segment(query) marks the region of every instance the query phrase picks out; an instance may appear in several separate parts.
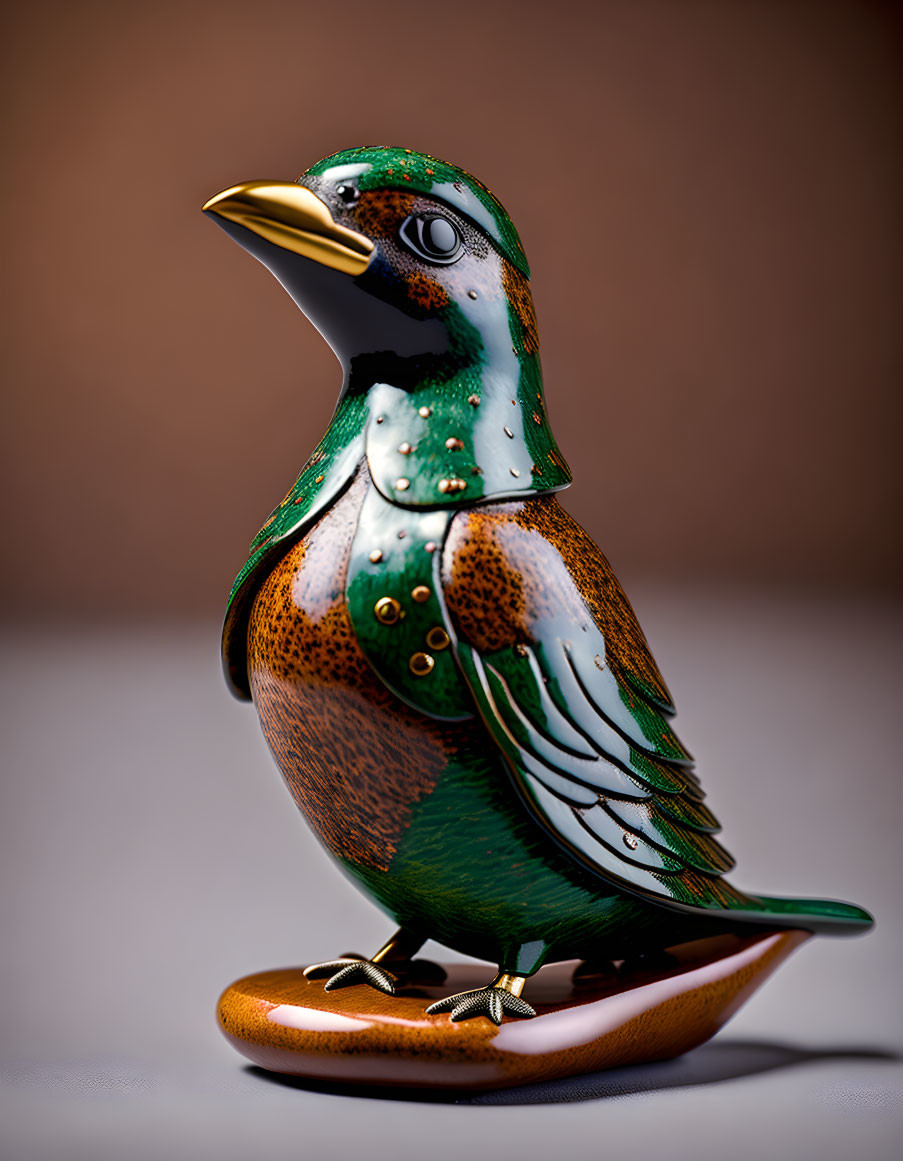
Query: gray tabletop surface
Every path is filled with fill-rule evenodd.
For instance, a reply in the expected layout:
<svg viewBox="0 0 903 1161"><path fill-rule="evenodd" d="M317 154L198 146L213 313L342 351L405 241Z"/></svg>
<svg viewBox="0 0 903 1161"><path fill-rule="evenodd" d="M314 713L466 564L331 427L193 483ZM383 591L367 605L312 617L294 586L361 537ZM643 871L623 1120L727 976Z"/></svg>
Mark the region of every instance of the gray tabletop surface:
<svg viewBox="0 0 903 1161"><path fill-rule="evenodd" d="M679 707L678 732L698 758L700 774L738 864L735 880L754 891L849 898L873 909L879 925L867 938L813 941L798 952L712 1042L676 1061L467 1099L419 1099L412 1093L354 1095L281 1081L251 1067L223 1041L212 1018L217 993L232 979L251 971L326 958L350 946L372 951L386 935L390 924L332 867L290 802L259 733L254 710L229 698L218 671L218 626L204 623L109 627L10 627L3 637L2 962L0 1156L5 1159L316 1158L507 1158L739 1159L754 1158L882 1161L903 1156L903 941L901 937L901 810L903 787L900 616L891 606L864 600L645 592L633 601Z"/></svg>

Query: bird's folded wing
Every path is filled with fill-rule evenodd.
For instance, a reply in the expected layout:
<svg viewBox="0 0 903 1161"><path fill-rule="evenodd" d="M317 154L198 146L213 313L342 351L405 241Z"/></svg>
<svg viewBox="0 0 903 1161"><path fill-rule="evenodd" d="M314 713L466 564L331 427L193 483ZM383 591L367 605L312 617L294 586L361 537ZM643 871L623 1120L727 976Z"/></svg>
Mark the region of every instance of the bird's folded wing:
<svg viewBox="0 0 903 1161"><path fill-rule="evenodd" d="M554 839L584 865L622 887L683 906L713 908L737 905L739 895L721 877L734 863L714 837L720 826L707 807L690 759L662 710L671 701L655 669L643 673L630 669L630 654L608 639L582 596L566 556L543 525L549 513L522 513L524 506L503 515L503 506L474 518L450 536L444 557L447 602L456 628L458 659L488 729L505 756L526 806ZM599 587L618 586L602 556L576 524L572 525L595 554ZM496 610L487 583L506 608L506 614L475 616L476 605ZM485 590L467 605L464 574ZM550 497L530 504L555 504L554 521L560 521L562 511ZM582 587L593 560L582 562ZM617 595L632 619L633 613L618 587ZM621 627L643 639L637 625L626 625Z"/></svg>

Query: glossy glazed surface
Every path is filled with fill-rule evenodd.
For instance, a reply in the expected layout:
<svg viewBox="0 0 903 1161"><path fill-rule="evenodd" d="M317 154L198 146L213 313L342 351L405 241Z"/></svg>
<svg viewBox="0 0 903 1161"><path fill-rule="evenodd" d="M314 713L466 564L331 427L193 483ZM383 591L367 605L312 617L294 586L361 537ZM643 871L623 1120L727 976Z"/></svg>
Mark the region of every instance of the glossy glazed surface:
<svg viewBox="0 0 903 1161"><path fill-rule="evenodd" d="M519 741L517 720L495 741L452 655L479 649L499 669L531 664L530 649L548 622L606 636L606 665L626 683L628 674L664 708L671 700L629 604L600 553L551 496L457 513L442 547L416 533L419 520L447 523L447 515L387 507L363 467L348 490L274 568L258 593L249 622L249 675L263 730L293 797L328 850L397 923L510 970L534 971L544 960L603 954L618 957L757 918L788 926L804 923L798 907L787 918L723 881L729 858L712 836L719 827L671 731L662 742L680 762L630 749L619 766L582 747L601 768L606 782L606 817L619 828L588 867L531 817L527 794L512 777L505 742ZM440 618L453 639L426 675L411 675L408 661ZM653 892L679 902L698 898L708 913L664 912L649 898ZM638 802L658 828L647 843L635 817ZM377 611L380 599L396 601L398 618L383 624ZM366 595L355 600L354 568L367 570ZM589 792L583 809L598 809L600 790L580 775ZM399 525L365 519L373 502ZM589 763L572 752L571 765Z"/></svg>
<svg viewBox="0 0 903 1161"><path fill-rule="evenodd" d="M445 1016L426 1016L425 1007L449 990L464 990L482 982L472 966L447 965L448 979L441 987L409 987L390 997L363 987L328 993L304 978L300 968L257 973L231 984L219 1001L217 1016L222 1033L237 1050L261 1067L316 1079L365 1085L408 1085L420 1088L481 1089L501 1088L672 1057L695 1047L712 1036L807 936L801 932L760 933L744 938L720 937L672 949L673 961L665 968L572 979L574 964L549 966L528 982L523 996L537 1009L537 1018L494 1026L487 1019L454 1024Z"/></svg>
<svg viewBox="0 0 903 1161"><path fill-rule="evenodd" d="M656 922L642 905L612 892L547 841L522 808L503 761L476 715L457 723L443 722L406 705L388 689L365 657L351 621L346 594L347 567L368 482L363 474L328 514L288 554L261 587L250 618L249 665L251 685L264 732L295 801L325 846L400 926L414 927L455 948L501 963L507 969L533 970L553 947L556 955L589 954L613 928L623 930L617 944L623 949L644 947ZM389 641L396 626L383 627Z"/></svg>
<svg viewBox="0 0 903 1161"><path fill-rule="evenodd" d="M844 933L867 929L872 919L860 908L831 901L759 897L740 890L724 877L733 867L687 750L673 729L674 705L631 608L601 551L559 505L555 493L571 481L546 416L528 268L518 236L498 201L469 174L408 150L366 148L328 158L300 176L298 197L282 183L244 183L240 216L225 214L224 228L272 271L329 342L343 366L344 380L333 423L293 487L263 527L233 588L222 641L229 679L239 696L253 696L265 735L293 797L330 853L408 935L429 938L497 964L502 973L525 978L548 962L572 957L621 960L708 935L777 928ZM330 243L357 238L355 268L319 258L309 237L298 239L296 201Z"/></svg>

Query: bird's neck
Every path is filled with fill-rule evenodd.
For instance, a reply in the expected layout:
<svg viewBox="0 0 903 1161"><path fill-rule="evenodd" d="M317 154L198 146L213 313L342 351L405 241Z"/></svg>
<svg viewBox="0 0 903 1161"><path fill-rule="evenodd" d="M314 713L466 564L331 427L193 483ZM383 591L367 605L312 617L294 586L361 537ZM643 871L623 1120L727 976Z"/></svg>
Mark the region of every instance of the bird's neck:
<svg viewBox="0 0 903 1161"><path fill-rule="evenodd" d="M341 421L344 408L353 401L363 401L367 414L365 434L366 457L373 481L388 500L409 507L459 506L557 490L570 484L571 474L556 445L546 414L536 333L528 333L508 297L499 296L468 309L451 304L444 319L450 342L446 351L403 358L387 351L357 356L348 362L342 395L333 423Z"/></svg>

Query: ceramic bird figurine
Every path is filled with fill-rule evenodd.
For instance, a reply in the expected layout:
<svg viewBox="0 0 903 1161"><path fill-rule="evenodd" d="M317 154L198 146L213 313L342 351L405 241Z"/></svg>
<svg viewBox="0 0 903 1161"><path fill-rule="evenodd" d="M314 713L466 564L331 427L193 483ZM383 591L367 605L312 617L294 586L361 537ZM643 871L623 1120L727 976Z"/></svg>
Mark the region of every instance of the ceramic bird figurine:
<svg viewBox="0 0 903 1161"><path fill-rule="evenodd" d="M841 934L868 929L870 914L845 902L752 896L725 878L732 867L688 753L671 726L674 707L633 611L601 551L557 501L572 477L548 424L526 257L502 204L467 172L429 156L401 148L357 148L321 160L294 182L254 181L229 188L206 203L204 211L274 274L337 354L345 376L332 422L289 493L266 521L232 590L223 632L224 663L233 692L256 705L264 733L295 802L334 859L393 919L399 930L371 959L346 956L306 970L330 989L362 984L390 993L417 969L416 952L428 938L499 967L487 986L442 999L426 1010L456 1019L534 1015L521 993L526 979L550 960L635 961L689 940L758 927Z"/></svg>

